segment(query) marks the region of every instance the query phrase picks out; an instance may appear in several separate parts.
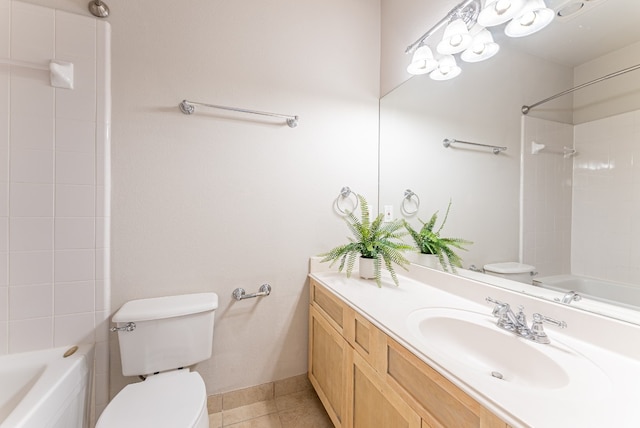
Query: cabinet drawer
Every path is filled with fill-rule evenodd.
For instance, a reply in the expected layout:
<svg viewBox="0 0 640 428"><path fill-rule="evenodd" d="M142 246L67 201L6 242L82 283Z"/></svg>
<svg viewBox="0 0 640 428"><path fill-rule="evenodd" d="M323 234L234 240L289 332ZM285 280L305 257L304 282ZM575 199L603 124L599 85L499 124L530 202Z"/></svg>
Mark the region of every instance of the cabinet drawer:
<svg viewBox="0 0 640 428"><path fill-rule="evenodd" d="M310 302L323 313L337 330L342 333L344 325L345 305L336 297L312 279L310 282Z"/></svg>
<svg viewBox="0 0 640 428"><path fill-rule="evenodd" d="M487 428L505 428L506 424L429 366L392 339L387 338L387 352L386 371L389 382L406 401L413 403L412 407L416 408L428 426L432 428L443 428L457 426Z"/></svg>

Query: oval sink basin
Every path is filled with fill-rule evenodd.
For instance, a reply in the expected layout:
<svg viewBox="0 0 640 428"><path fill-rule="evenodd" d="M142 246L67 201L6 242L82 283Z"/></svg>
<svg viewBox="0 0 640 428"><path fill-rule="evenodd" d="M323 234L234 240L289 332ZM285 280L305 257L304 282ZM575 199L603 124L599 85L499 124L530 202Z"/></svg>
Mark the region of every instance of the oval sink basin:
<svg viewBox="0 0 640 428"><path fill-rule="evenodd" d="M496 326L496 317L469 311L447 308L429 308L416 311L408 316L407 323L411 331L429 350L429 356L444 366L455 365L496 380L523 387L550 390L565 388L573 382L577 376L601 376L604 380L604 374L589 361L577 354L557 343L547 345L535 343L519 337Z"/></svg>

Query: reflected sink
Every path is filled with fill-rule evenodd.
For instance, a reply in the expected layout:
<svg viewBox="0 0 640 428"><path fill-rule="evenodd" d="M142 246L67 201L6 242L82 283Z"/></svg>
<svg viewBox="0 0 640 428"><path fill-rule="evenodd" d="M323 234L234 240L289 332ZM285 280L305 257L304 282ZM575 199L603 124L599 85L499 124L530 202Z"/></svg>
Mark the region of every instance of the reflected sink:
<svg viewBox="0 0 640 428"><path fill-rule="evenodd" d="M415 311L409 315L407 321L409 329L429 351L429 356L444 366L456 366L497 381L507 382L513 386L550 390L555 390L582 383L579 378L585 376L600 378L604 385L609 385L608 380L600 370L588 360L570 349L554 341L551 334L552 344L546 345L535 343L519 337L496 326L496 318L489 315L463 310L448 308L429 308Z"/></svg>

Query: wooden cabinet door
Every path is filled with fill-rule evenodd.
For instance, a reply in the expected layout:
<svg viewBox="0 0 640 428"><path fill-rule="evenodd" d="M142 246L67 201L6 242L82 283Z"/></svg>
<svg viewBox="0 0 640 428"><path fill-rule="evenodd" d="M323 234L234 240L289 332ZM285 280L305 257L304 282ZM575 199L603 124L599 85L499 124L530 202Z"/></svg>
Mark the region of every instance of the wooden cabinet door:
<svg viewBox="0 0 640 428"><path fill-rule="evenodd" d="M351 377L348 394L349 418L349 424L345 427L352 428L421 428L421 417L414 411L385 383L383 378L372 368L360 354L354 352L350 373Z"/></svg>
<svg viewBox="0 0 640 428"><path fill-rule="evenodd" d="M343 422L348 417L346 405L347 381L349 377L348 370L351 364L352 352L350 347L344 339L314 306L310 306L309 335L309 348L308 375L310 380L336 428L344 427Z"/></svg>

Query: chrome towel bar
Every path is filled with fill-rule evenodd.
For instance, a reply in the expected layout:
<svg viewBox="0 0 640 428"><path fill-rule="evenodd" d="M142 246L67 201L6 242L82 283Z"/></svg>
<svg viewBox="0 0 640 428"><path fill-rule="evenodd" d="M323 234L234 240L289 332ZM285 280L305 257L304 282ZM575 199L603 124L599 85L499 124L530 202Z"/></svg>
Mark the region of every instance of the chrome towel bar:
<svg viewBox="0 0 640 428"><path fill-rule="evenodd" d="M242 288L237 288L233 291L232 295L234 299L238 301L246 299L270 295L271 291L271 286L268 284L264 284L260 287L258 292L250 294L246 294L246 291Z"/></svg>
<svg viewBox="0 0 640 428"><path fill-rule="evenodd" d="M443 140L443 146L446 148L450 147L451 144L457 143L478 146L491 148L494 154L498 154L503 151L507 151L507 147L505 147L490 145L459 140L447 138Z"/></svg>
<svg viewBox="0 0 640 428"><path fill-rule="evenodd" d="M195 105L218 109L243 113L259 115L282 118L286 119L286 124L291 128L297 127L299 118L298 116L258 111L225 106L209 104L185 100L184 100L178 105L182 113L189 115L195 113Z"/></svg>

